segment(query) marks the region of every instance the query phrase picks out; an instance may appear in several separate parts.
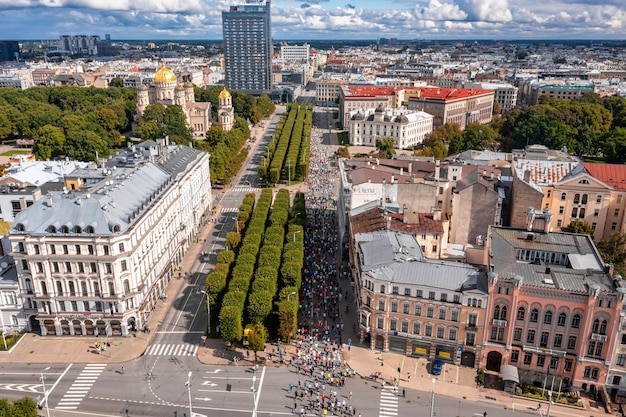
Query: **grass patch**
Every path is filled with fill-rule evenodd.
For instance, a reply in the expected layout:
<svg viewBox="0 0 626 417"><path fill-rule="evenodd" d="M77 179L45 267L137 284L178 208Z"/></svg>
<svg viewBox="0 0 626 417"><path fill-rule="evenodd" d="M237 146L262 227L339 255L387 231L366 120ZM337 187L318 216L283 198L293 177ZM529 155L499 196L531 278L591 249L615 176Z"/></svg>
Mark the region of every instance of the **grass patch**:
<svg viewBox="0 0 626 417"><path fill-rule="evenodd" d="M3 343L1 336L0 339L0 351L9 351L20 339L23 335L24 334L6 334L5 337L7 348L6 350L5 350L4 341Z"/></svg>
<svg viewBox="0 0 626 417"><path fill-rule="evenodd" d="M3 156L23 155L28 155L32 153L32 151L28 150L20 150L14 149L16 150L10 150L5 152L1 154L0 155Z"/></svg>

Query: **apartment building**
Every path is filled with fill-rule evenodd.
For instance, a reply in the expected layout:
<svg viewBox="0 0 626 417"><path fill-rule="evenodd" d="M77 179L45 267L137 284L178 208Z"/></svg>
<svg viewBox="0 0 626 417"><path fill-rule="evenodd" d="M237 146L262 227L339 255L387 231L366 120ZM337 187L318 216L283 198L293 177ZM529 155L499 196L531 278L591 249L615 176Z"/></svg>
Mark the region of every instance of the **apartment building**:
<svg viewBox="0 0 626 417"><path fill-rule="evenodd" d="M502 112L507 112L515 108L517 102L518 88L510 84L505 83L483 82L466 82L464 85L465 88L471 89L494 90L494 101L498 103Z"/></svg>
<svg viewBox="0 0 626 417"><path fill-rule="evenodd" d="M341 125L346 126L351 114L354 110L369 109L375 109L382 105L382 108L397 108L395 97L395 93L398 87L390 86L380 86L356 84L350 84L339 86L339 113Z"/></svg>
<svg viewBox="0 0 626 417"><path fill-rule="evenodd" d="M424 111L434 116L434 129L446 123L457 124L463 131L469 123L476 122L483 124L488 123L492 120L493 112L493 105L495 94L493 90L450 88L428 87L423 87L415 89L406 88L399 94L398 101L408 109Z"/></svg>
<svg viewBox="0 0 626 417"><path fill-rule="evenodd" d="M604 264L590 235L550 232L549 211L537 212L529 207L526 229L517 229L493 226L489 230L483 262L489 270L487 317L480 366L498 373L503 365L512 365L518 369L520 383L542 385L550 375L550 386L595 392L606 383L611 360L622 326L621 314L625 292L621 280L611 277L609 267Z"/></svg>
<svg viewBox="0 0 626 417"><path fill-rule="evenodd" d="M124 149L101 165L77 170L65 177L65 191L51 192L17 215L9 237L30 330L46 335L127 335L133 331L142 329L147 319L169 282L175 275L182 274L179 265L192 240L198 233L202 224L208 221L212 204L208 154L183 146L147 141L132 147Z"/></svg>
<svg viewBox="0 0 626 417"><path fill-rule="evenodd" d="M401 352L410 355L439 359L473 367L481 354L485 308L487 304L486 277L483 271L467 264L429 260L424 257L414 236L397 232L383 231L370 233L357 233L353 238L351 254L356 266L355 277L359 294L359 333L361 341L368 340L372 349Z"/></svg>

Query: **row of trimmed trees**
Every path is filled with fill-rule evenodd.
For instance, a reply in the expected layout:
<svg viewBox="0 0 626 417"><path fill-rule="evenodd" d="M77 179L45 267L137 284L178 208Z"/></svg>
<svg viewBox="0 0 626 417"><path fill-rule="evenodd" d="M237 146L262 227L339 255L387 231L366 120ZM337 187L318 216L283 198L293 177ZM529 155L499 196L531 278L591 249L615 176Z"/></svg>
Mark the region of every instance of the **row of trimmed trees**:
<svg viewBox="0 0 626 417"><path fill-rule="evenodd" d="M273 138L269 145L266 153L259 166L259 178L265 178L269 184L276 184L280 179L283 172L290 182L301 181L308 176L310 140L312 121L312 105L297 105L293 104L288 106L288 112L281 118L275 130Z"/></svg>
<svg viewBox="0 0 626 417"><path fill-rule="evenodd" d="M249 194L241 204L238 216L238 229L244 236L242 241L240 233L232 232L227 235L227 250L220 252L217 265L206 278L206 290L211 304L221 303L219 315L220 337L227 342L236 343L241 340L245 323L252 324L255 334L266 334L264 328L269 328L271 333L288 340L296 330L299 295L304 255L304 222L305 210L303 193L296 193L293 207L290 211L290 193L286 190L279 190L272 204L272 190L266 188L255 205L254 194ZM251 343L250 348L255 351Z"/></svg>
<svg viewBox="0 0 626 417"><path fill-rule="evenodd" d="M259 251L269 211L272 201L272 189L264 189L261 194L247 222L245 212L240 211L237 221L247 223L243 239L239 248L228 285L228 290L223 296L219 317L220 333L222 340L233 343L240 341L243 333L244 308L255 268L257 255Z"/></svg>

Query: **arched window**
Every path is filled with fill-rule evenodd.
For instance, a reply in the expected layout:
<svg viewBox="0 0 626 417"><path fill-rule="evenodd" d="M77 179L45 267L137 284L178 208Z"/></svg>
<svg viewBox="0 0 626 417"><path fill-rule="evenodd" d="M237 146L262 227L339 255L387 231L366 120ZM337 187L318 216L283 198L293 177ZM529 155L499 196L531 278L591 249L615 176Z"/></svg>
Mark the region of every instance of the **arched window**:
<svg viewBox="0 0 626 417"><path fill-rule="evenodd" d="M506 320L507 318L507 308L508 307L504 306L501 308L500 319L501 320Z"/></svg>
<svg viewBox="0 0 626 417"><path fill-rule="evenodd" d="M580 202L580 194L576 193L574 197L574 201L573 199L574 204L579 204Z"/></svg>
<svg viewBox="0 0 626 417"><path fill-rule="evenodd" d="M500 313L500 306L498 305L496 305L494 309L493 319L499 319Z"/></svg>
<svg viewBox="0 0 626 417"><path fill-rule="evenodd" d="M566 314L563 312L561 312L558 317L557 325L561 327L565 326L566 320Z"/></svg>
<svg viewBox="0 0 626 417"><path fill-rule="evenodd" d="M85 281L81 281L80 283L81 287L81 295L84 296L88 296L88 291L87 284Z"/></svg>
<svg viewBox="0 0 626 417"><path fill-rule="evenodd" d="M588 199L588 195L587 194L583 194L582 196L581 203L583 204L587 204Z"/></svg>
<svg viewBox="0 0 626 417"><path fill-rule="evenodd" d="M19 232L24 232L25 230L25 226L23 224L19 223L17 224L16 225L16 230Z"/></svg>
<svg viewBox="0 0 626 417"><path fill-rule="evenodd" d="M554 314L550 311L546 311L544 315L544 324L551 324L552 319L553 315Z"/></svg>
<svg viewBox="0 0 626 417"><path fill-rule="evenodd" d="M55 233L57 233L57 230L55 226L51 225L48 228L48 232L52 234Z"/></svg>
<svg viewBox="0 0 626 417"><path fill-rule="evenodd" d="M129 281L127 278L125 281L124 279L123 285L124 289L124 293L126 294L130 292L130 288Z"/></svg>
<svg viewBox="0 0 626 417"><path fill-rule="evenodd" d="M65 234L69 233L69 227L65 225L63 225L62 227L61 225L60 232Z"/></svg>
<svg viewBox="0 0 626 417"><path fill-rule="evenodd" d="M532 322L536 323L538 320L538 315L539 311L536 309L532 309L530 313L530 322Z"/></svg>
<svg viewBox="0 0 626 417"><path fill-rule="evenodd" d="M119 225L114 225L113 228L113 232L115 233L120 232L121 229Z"/></svg>
<svg viewBox="0 0 626 417"><path fill-rule="evenodd" d="M599 319L595 319L592 326L592 333L598 333L599 327L599 323L600 325Z"/></svg>
<svg viewBox="0 0 626 417"><path fill-rule="evenodd" d="M561 196L561 200L566 200L566 195L567 197L566 193L562 193Z"/></svg>
<svg viewBox="0 0 626 417"><path fill-rule="evenodd" d="M88 226L85 228L85 232L89 234L93 234L95 232L93 226Z"/></svg>
<svg viewBox="0 0 626 417"><path fill-rule="evenodd" d="M583 219L585 216L585 208L580 208L579 214L579 218Z"/></svg>
<svg viewBox="0 0 626 417"><path fill-rule="evenodd" d="M603 320L600 325L599 333L602 335L606 335L608 323L607 320Z"/></svg>
<svg viewBox="0 0 626 417"><path fill-rule="evenodd" d="M76 296L75 285L73 281L68 281L68 287L70 296Z"/></svg>
<svg viewBox="0 0 626 417"><path fill-rule="evenodd" d="M61 296L63 295L63 291L62 282L58 280L57 279L56 284L57 296Z"/></svg>
<svg viewBox="0 0 626 417"><path fill-rule="evenodd" d="M519 307L517 311L517 320L524 320L525 318L525 308L523 307Z"/></svg>
<svg viewBox="0 0 626 417"><path fill-rule="evenodd" d="M73 230L74 230L74 233L78 234L82 233L82 231L81 227L77 225L78 226L75 226Z"/></svg>
<svg viewBox="0 0 626 417"><path fill-rule="evenodd" d="M571 217L575 218L576 216L577 218L578 213L578 209L577 207L574 207L572 208Z"/></svg>
<svg viewBox="0 0 626 417"><path fill-rule="evenodd" d="M571 328L579 328L580 324L580 320L581 318L579 314L575 314L572 318Z"/></svg>
<svg viewBox="0 0 626 417"><path fill-rule="evenodd" d="M115 286L113 282L111 280L108 284L109 290L109 295L111 296L115 296L116 294L115 290Z"/></svg>

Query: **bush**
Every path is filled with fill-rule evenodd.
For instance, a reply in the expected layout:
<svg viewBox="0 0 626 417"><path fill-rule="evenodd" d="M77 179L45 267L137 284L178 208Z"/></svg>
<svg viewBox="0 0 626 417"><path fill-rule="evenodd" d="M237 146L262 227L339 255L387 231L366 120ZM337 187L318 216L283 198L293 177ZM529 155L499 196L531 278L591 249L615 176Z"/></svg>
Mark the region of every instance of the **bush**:
<svg viewBox="0 0 626 417"><path fill-rule="evenodd" d="M223 306L220 312L219 318L220 330L220 335L223 340L233 343L240 341L243 334L242 315L242 309L236 306Z"/></svg>
<svg viewBox="0 0 626 417"><path fill-rule="evenodd" d="M223 250L218 253L217 260L218 264L225 264L230 265L235 259L235 255L233 251L229 251Z"/></svg>
<svg viewBox="0 0 626 417"><path fill-rule="evenodd" d="M266 291L258 291L250 294L248 301L248 305L247 312L249 320L253 323L263 323L269 315L272 309L272 305L273 293Z"/></svg>

